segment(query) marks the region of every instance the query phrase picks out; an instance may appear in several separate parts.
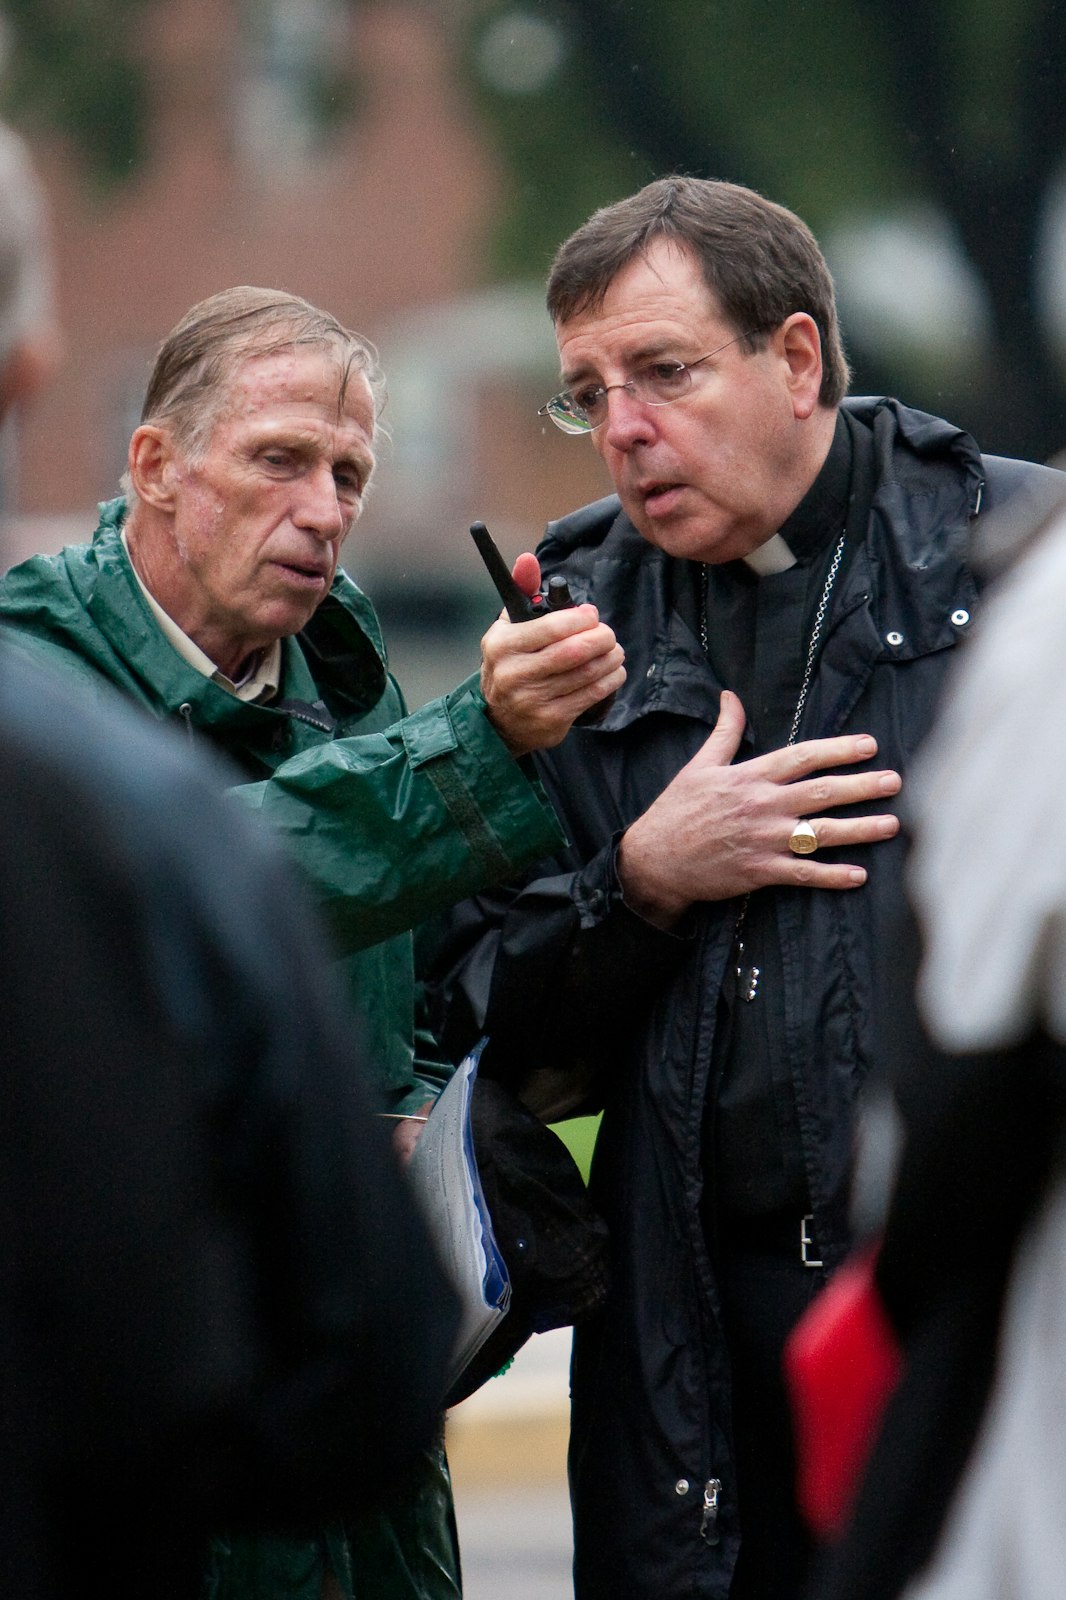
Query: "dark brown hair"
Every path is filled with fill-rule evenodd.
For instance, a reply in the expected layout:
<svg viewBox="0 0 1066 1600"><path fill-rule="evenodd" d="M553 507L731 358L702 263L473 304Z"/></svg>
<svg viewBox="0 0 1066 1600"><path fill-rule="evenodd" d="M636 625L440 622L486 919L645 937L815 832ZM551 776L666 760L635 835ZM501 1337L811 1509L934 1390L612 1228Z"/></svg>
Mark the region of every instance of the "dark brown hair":
<svg viewBox="0 0 1066 1600"><path fill-rule="evenodd" d="M556 325L600 305L616 275L658 238L668 239L697 258L705 282L734 331L755 333L751 348L795 311L810 314L819 329L823 363L820 403L835 407L847 392L849 373L838 326L833 282L823 256L809 228L798 216L747 188L717 180L673 176L653 182L634 195L596 211L557 251L548 280L547 306Z"/></svg>

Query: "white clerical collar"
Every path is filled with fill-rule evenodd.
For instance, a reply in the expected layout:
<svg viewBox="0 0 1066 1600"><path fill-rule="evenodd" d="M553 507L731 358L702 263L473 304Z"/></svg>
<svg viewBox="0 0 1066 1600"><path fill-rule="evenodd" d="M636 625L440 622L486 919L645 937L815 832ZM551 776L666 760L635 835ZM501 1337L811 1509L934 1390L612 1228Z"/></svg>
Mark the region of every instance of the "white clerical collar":
<svg viewBox="0 0 1066 1600"><path fill-rule="evenodd" d="M780 533L776 533L742 559L756 575L762 577L784 572L796 564L796 558Z"/></svg>
<svg viewBox="0 0 1066 1600"><path fill-rule="evenodd" d="M253 669L238 684L225 675L164 610L144 583L130 557L131 569L153 615L166 639L188 665L205 677L212 679L229 692L246 703L270 699L277 694L281 682L282 653L281 640L276 640L256 659ZM122 543L129 557L127 533L124 527L121 532Z"/></svg>

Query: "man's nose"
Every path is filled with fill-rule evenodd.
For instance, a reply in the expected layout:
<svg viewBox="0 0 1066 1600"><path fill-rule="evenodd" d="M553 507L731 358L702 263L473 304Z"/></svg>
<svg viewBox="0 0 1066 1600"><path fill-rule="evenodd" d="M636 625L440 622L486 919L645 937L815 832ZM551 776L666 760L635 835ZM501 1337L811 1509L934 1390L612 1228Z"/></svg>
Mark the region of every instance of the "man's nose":
<svg viewBox="0 0 1066 1600"><path fill-rule="evenodd" d="M332 540L347 529L348 519L341 505L332 469L328 463L320 463L306 473L301 480L296 509L296 522L324 540Z"/></svg>
<svg viewBox="0 0 1066 1600"><path fill-rule="evenodd" d="M626 386L620 384L609 387L606 394L607 417L597 433L611 448L622 451L632 449L636 444L649 443L655 435L654 407L634 396Z"/></svg>

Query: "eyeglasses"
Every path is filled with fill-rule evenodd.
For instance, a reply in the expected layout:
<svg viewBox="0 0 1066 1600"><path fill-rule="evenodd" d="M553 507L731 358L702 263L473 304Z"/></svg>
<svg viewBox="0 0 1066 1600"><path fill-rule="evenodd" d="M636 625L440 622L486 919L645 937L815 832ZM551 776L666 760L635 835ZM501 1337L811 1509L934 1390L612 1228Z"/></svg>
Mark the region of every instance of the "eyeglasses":
<svg viewBox="0 0 1066 1600"><path fill-rule="evenodd" d="M653 360L642 365L623 383L610 385L592 384L574 391L563 391L553 397L538 411L538 415L547 415L559 429L568 435L581 435L594 431L606 421L608 414L608 394L615 389L624 390L638 401L657 406L669 404L684 397L692 387L692 371L704 362L743 339L751 337L759 330L752 330L738 335L692 362Z"/></svg>

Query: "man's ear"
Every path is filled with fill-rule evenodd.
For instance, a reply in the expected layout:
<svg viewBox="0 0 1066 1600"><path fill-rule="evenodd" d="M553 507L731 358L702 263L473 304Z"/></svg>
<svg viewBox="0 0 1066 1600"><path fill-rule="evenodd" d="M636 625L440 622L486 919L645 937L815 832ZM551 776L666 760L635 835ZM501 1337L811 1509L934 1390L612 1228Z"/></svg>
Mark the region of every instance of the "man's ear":
<svg viewBox="0 0 1066 1600"><path fill-rule="evenodd" d="M798 420L804 420L812 414L819 402L823 370L820 337L816 322L808 313L798 312L790 314L775 332L774 338L788 369L787 381L792 397L794 413Z"/></svg>
<svg viewBox="0 0 1066 1600"><path fill-rule="evenodd" d="M170 512L174 510L175 495L179 478L177 453L172 436L168 429L149 424L142 424L133 432L128 453L128 471L139 500L160 510Z"/></svg>

